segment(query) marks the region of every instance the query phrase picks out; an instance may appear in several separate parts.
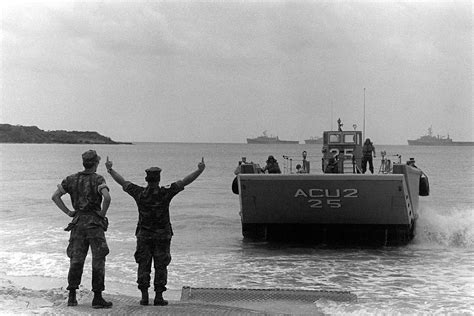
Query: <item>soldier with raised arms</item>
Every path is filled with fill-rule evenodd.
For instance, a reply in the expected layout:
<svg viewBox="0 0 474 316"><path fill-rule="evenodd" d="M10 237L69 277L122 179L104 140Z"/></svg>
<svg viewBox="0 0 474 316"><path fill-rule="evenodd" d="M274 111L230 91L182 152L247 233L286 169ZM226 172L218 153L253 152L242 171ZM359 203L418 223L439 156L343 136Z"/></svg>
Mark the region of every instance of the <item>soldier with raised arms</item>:
<svg viewBox="0 0 474 316"><path fill-rule="evenodd" d="M151 276L150 278L152 261L153 261L155 271L154 282L154 288L155 292L154 305L168 305L167 301L163 299L162 293L166 290L167 278L167 267L171 261L170 246L171 240L173 233L170 221L169 208L170 203L173 197L183 190L185 186L191 183L204 171L205 167L204 158L198 163L197 170L193 172L181 180L174 182L168 186L160 186L161 173L161 169L157 167L152 167L145 170L147 186L143 187L126 180L113 168L113 164L107 156L106 167L108 172L117 183L122 186L123 190L133 197L138 207L139 217L135 235L137 239L136 251L134 256L138 266L137 283L142 295L140 302L141 305L148 305L149 301L148 290L150 286Z"/></svg>

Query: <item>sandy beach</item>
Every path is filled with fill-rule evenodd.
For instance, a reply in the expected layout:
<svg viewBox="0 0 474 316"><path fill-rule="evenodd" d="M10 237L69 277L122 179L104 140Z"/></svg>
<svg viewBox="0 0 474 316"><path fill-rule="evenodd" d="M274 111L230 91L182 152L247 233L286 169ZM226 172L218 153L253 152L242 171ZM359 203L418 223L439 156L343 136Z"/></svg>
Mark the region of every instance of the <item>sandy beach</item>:
<svg viewBox="0 0 474 316"><path fill-rule="evenodd" d="M122 287L120 292L118 284L113 284L110 291L103 291L104 298L113 302L113 308L105 310L92 308L91 303L93 295L91 291L83 286L77 291L78 306L72 307L67 307L67 291L63 285L64 280L54 278L9 276L5 274L0 274L0 315L224 315L323 315L321 309L312 304L295 301L270 300L265 301L228 302L221 304L191 301L180 301L181 291L167 291L164 296L169 302L169 306L142 306L138 304L140 297L135 294L129 293L130 289Z"/></svg>
<svg viewBox="0 0 474 316"><path fill-rule="evenodd" d="M50 315L63 314L62 308L66 305L67 300L66 279L55 278L10 276L3 273L0 276L0 315L7 315L15 314L22 315L29 315L46 314ZM104 296L107 300L111 297L126 297L132 302L136 300L137 304L140 298L138 290L118 284L111 283L108 284L109 290L104 291ZM81 314L80 310L90 307L89 314L94 311L90 306L92 297L91 290L82 284L77 294L79 305L84 307L77 311L71 310L71 313L77 314ZM179 301L180 291L166 291L165 298L171 301ZM83 284L90 284L90 280L85 279Z"/></svg>
<svg viewBox="0 0 474 316"><path fill-rule="evenodd" d="M54 307L64 302L67 298L67 292L58 284L57 280L45 278L35 278L11 277L1 273L0 278L0 310L2 315L17 314L22 314L26 315L35 314L43 314L54 313Z"/></svg>

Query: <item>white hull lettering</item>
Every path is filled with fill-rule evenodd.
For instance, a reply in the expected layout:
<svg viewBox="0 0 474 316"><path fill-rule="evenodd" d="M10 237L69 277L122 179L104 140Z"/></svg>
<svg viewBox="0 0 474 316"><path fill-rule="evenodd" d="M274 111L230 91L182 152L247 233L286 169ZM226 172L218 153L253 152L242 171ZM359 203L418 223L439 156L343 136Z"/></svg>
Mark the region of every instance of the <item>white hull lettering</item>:
<svg viewBox="0 0 474 316"><path fill-rule="evenodd" d="M337 189L331 193L332 192L328 189L325 189L325 196L329 198L339 198L340 196L340 191L341 190Z"/></svg>
<svg viewBox="0 0 474 316"><path fill-rule="evenodd" d="M295 198L300 196L307 197L309 196L303 191L305 190L299 189L298 189L295 194L294 196Z"/></svg>
<svg viewBox="0 0 474 316"><path fill-rule="evenodd" d="M310 207L313 208L322 208L322 200L316 199L311 199L307 201L310 203Z"/></svg>
<svg viewBox="0 0 474 316"><path fill-rule="evenodd" d="M303 189L297 189L294 195L295 198L299 197L322 198L358 198L358 189L353 188L343 189L319 189L313 188L307 190L307 192Z"/></svg>
<svg viewBox="0 0 474 316"><path fill-rule="evenodd" d="M352 188L345 189L323 188L325 189L314 188L305 190L300 188L295 192L294 197L296 198L301 197L308 198L309 207L315 209L320 209L324 208L337 209L341 208L343 205L344 198L359 198L358 189Z"/></svg>
<svg viewBox="0 0 474 316"><path fill-rule="evenodd" d="M341 201L342 200L334 199L329 199L328 198L327 203L330 208L340 208L342 206Z"/></svg>
<svg viewBox="0 0 474 316"><path fill-rule="evenodd" d="M309 196L312 197L317 198L324 197L324 191L321 189L310 189L309 192Z"/></svg>
<svg viewBox="0 0 474 316"><path fill-rule="evenodd" d="M309 199L308 202L310 204L310 208L319 208L317 209L323 208L323 206L324 204L328 206L330 208L340 208L342 207L342 203L341 200L337 199L329 199L325 200L317 199Z"/></svg>
<svg viewBox="0 0 474 316"><path fill-rule="evenodd" d="M357 198L358 196L358 190L356 189L345 189L343 190L344 196L345 197L349 198L349 197L353 198Z"/></svg>

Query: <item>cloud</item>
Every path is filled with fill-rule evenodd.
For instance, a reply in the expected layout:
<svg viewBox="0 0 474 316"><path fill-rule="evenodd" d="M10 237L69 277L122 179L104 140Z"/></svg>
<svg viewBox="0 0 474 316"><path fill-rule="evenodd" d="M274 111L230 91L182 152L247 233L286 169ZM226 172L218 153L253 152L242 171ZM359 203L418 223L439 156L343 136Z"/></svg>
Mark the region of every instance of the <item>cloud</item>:
<svg viewBox="0 0 474 316"><path fill-rule="evenodd" d="M110 131L106 134L117 133L116 126L100 119L110 115L124 128L135 131L133 136L123 133L132 140L157 136L174 138L157 140L197 140L242 141L246 136L259 134L265 129L284 138L302 138L319 133L330 125L331 112L342 118L347 126L362 123L362 90L366 87L369 122L384 121L389 116L395 130L403 123L424 133L426 126L459 121L456 125L465 134L472 131L472 122L453 110L446 119L446 110L455 107L464 111L472 109L472 20L469 2L380 2L246 1L232 2L210 1L205 2L179 1L163 2L53 1L49 2L17 2L2 7L3 17L1 29L2 51L2 89L3 117L13 122L32 121L44 128L53 129L59 121L78 129L87 124L89 130L99 123ZM392 142L398 139L387 128L371 123L375 134ZM179 129L172 137L162 131ZM246 120L239 119L240 113L246 113ZM51 116L62 120L47 120Z"/></svg>
<svg viewBox="0 0 474 316"><path fill-rule="evenodd" d="M37 3L27 6L21 2L16 5L11 5L3 9L5 18L2 27L2 55L4 70L16 71L14 67L18 67L35 72L43 72L82 71L96 68L93 62L89 57L94 49L86 38L70 38L63 31L59 22L56 8L52 8L47 4ZM60 7L61 12L65 12L65 7Z"/></svg>
<svg viewBox="0 0 474 316"><path fill-rule="evenodd" d="M167 20L160 12L159 3L146 3L148 4L130 2L126 4L120 3L77 3L74 12L59 17L64 29L73 36L90 38L97 49L106 51L115 54L146 54L157 56L175 54L179 52L184 43L174 36Z"/></svg>
<svg viewBox="0 0 474 316"><path fill-rule="evenodd" d="M97 70L103 62L124 56L133 60L134 56L141 55L158 56L179 54L186 44L174 36L165 17L160 12L158 4L129 3L125 5L120 3L84 2L65 2L69 5L53 7L47 2L43 3L39 2L29 6L25 5L20 2L17 6L12 4L4 8L5 19L2 26L3 39L2 40L3 56L6 66L13 64L40 70L90 71Z"/></svg>

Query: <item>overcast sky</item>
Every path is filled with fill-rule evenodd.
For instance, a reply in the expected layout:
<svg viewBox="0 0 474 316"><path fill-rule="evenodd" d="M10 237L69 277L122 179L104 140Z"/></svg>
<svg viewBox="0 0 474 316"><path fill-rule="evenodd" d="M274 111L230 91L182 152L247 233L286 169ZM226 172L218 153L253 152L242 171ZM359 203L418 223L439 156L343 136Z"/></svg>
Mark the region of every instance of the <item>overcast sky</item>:
<svg viewBox="0 0 474 316"><path fill-rule="evenodd" d="M284 139L301 141L336 126L335 120L340 117L348 130L356 123L361 131L363 127L365 87L366 134L379 144L406 144L406 140L423 135L432 124L434 134L449 135L456 140L474 140L472 62L473 14L471 1L420 1L416 3L379 1L170 1L166 2L148 1L59 1L1 1L1 19L0 123L35 125L44 130L93 130L119 141L198 142L245 142L246 137L256 137L265 130Z"/></svg>

